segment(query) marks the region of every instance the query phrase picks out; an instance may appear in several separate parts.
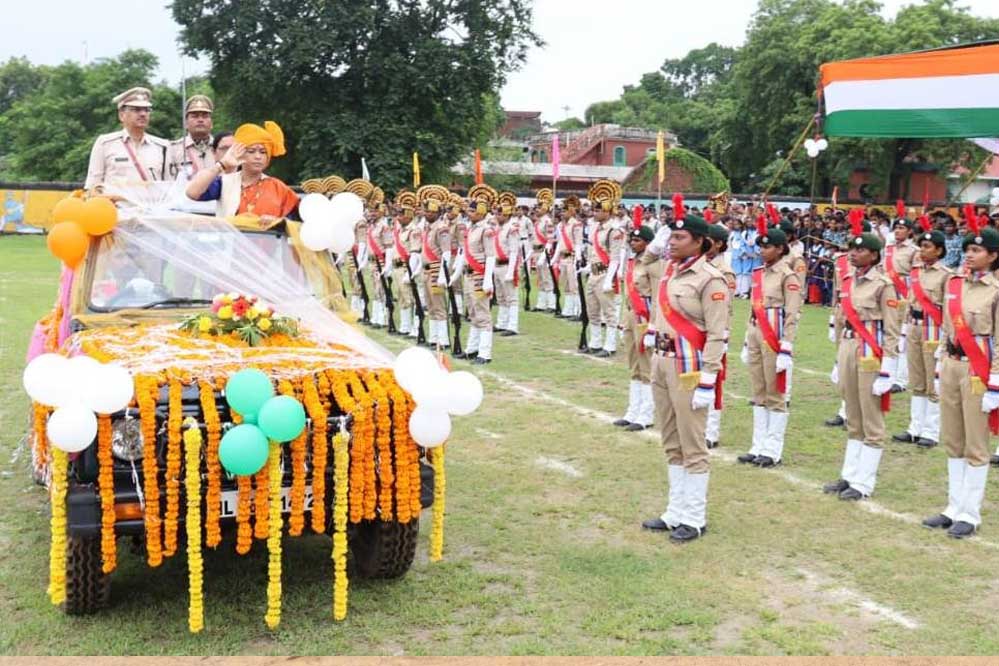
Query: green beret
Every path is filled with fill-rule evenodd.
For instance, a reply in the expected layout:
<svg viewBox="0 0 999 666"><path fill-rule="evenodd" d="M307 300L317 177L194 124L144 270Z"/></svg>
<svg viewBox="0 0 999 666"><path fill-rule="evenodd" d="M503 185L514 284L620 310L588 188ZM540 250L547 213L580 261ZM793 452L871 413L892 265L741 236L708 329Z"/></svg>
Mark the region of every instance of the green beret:
<svg viewBox="0 0 999 666"><path fill-rule="evenodd" d="M866 248L872 251L879 252L881 251L883 247L881 239L876 235L872 233L863 233L859 236L856 236L851 239L849 243L849 248Z"/></svg>
<svg viewBox="0 0 999 666"><path fill-rule="evenodd" d="M969 245L973 244L981 246L988 250L999 250L999 231L992 227L985 227L980 229L978 234L969 234L965 236L962 245L962 250L966 250Z"/></svg>
<svg viewBox="0 0 999 666"><path fill-rule="evenodd" d="M709 235L709 224L700 216L688 213L683 219L673 221L670 226L672 230L683 230L695 235L706 237Z"/></svg>
<svg viewBox="0 0 999 666"><path fill-rule="evenodd" d="M729 234L729 230L720 224L710 224L709 226L708 233L709 237L716 241L727 242Z"/></svg>
<svg viewBox="0 0 999 666"><path fill-rule="evenodd" d="M784 231L777 227L770 227L765 235L758 235L756 239L756 244L761 246L768 245L778 246L779 245L787 245L788 241L787 236Z"/></svg>
<svg viewBox="0 0 999 666"><path fill-rule="evenodd" d="M944 248L946 247L946 242L944 234L939 231L935 230L921 233L918 237L918 242L928 241L939 247Z"/></svg>
<svg viewBox="0 0 999 666"><path fill-rule="evenodd" d="M789 238L793 235L796 235L796 230L793 223L788 220L782 219L778 225L780 230L784 233L787 238Z"/></svg>
<svg viewBox="0 0 999 666"><path fill-rule="evenodd" d="M643 225L641 227L632 229L630 233L630 239L640 239L646 242L652 242L655 236L655 234L651 227Z"/></svg>
<svg viewBox="0 0 999 666"><path fill-rule="evenodd" d="M908 220L903 218L899 218L893 223L892 228L893 230L900 226L904 227L910 231L912 231L913 226L912 222Z"/></svg>

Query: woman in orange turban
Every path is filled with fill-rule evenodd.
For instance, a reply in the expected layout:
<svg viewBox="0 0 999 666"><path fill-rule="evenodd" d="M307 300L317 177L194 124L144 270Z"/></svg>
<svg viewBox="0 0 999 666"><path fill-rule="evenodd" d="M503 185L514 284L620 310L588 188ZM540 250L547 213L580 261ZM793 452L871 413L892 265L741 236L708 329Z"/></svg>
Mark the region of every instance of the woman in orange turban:
<svg viewBox="0 0 999 666"><path fill-rule="evenodd" d="M233 145L214 167L200 170L191 180L186 191L188 197L194 200L217 202L217 216L222 217L244 214L257 215L264 226L279 218L286 217L297 208L299 199L295 193L281 181L264 173L272 158L285 155L284 136L280 127L272 121L266 121L263 127L255 124L244 124L235 131Z"/></svg>

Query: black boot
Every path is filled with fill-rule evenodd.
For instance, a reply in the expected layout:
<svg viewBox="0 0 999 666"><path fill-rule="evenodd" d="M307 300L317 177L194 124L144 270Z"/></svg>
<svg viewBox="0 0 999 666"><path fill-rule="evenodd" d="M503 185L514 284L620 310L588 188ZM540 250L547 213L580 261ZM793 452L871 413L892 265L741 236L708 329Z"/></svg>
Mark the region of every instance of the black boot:
<svg viewBox="0 0 999 666"><path fill-rule="evenodd" d="M632 423L625 427L625 430L629 432L636 432L645 430L649 426L645 426L639 423Z"/></svg>
<svg viewBox="0 0 999 666"><path fill-rule="evenodd" d="M758 456L753 462L753 464L759 467L764 468L770 468L779 465L781 461L776 461L772 458L768 456Z"/></svg>
<svg viewBox="0 0 999 666"><path fill-rule="evenodd" d="M706 533L707 527L699 529L688 525L682 524L672 530L670 536L670 540L675 542L682 543L692 541Z"/></svg>
<svg viewBox="0 0 999 666"><path fill-rule="evenodd" d="M471 364L478 365L482 365L486 364L491 363L491 359L486 359L476 356L472 361L471 359Z"/></svg>
<svg viewBox="0 0 999 666"><path fill-rule="evenodd" d="M990 464L993 466L999 467L999 454L993 454L990 458Z"/></svg>
<svg viewBox="0 0 999 666"><path fill-rule="evenodd" d="M718 447L719 443L718 441L706 440L706 447L710 450Z"/></svg>
<svg viewBox="0 0 999 666"><path fill-rule="evenodd" d="M849 483L842 479L836 481L823 486L823 492L827 494L836 494L836 495L849 488Z"/></svg>
<svg viewBox="0 0 999 666"><path fill-rule="evenodd" d="M613 354L606 349L601 349L592 354L597 358L608 358Z"/></svg>
<svg viewBox="0 0 999 666"><path fill-rule="evenodd" d="M837 414L837 415L824 421L824 425L830 427L840 427L845 425L845 419Z"/></svg>
<svg viewBox="0 0 999 666"><path fill-rule="evenodd" d="M906 443L915 443L916 439L907 431L892 435L892 440L897 442Z"/></svg>
<svg viewBox="0 0 999 666"><path fill-rule="evenodd" d="M922 448L928 449L937 446L938 442L934 440L926 438L921 437L916 440L916 445Z"/></svg>
<svg viewBox="0 0 999 666"><path fill-rule="evenodd" d="M614 426L623 427L631 425L631 422L623 418L621 419L615 420L613 423Z"/></svg>
<svg viewBox="0 0 999 666"><path fill-rule="evenodd" d="M840 492L838 496L840 500L851 501L856 501L864 499L864 495L859 491L852 487L848 487Z"/></svg>
<svg viewBox="0 0 999 666"><path fill-rule="evenodd" d="M757 458L756 454L747 453L741 455L737 457L737 462L744 464L752 464Z"/></svg>
<svg viewBox="0 0 999 666"><path fill-rule="evenodd" d="M669 531L671 528L659 517L649 519L642 521L642 528L647 530L656 531Z"/></svg>
<svg viewBox="0 0 999 666"><path fill-rule="evenodd" d="M938 514L922 521L922 525L928 528L934 529L938 528L949 529L953 524L953 520L942 514Z"/></svg>
<svg viewBox="0 0 999 666"><path fill-rule="evenodd" d="M962 521L958 521L953 523L947 532L948 536L954 538L961 539L967 538L975 534L976 529L975 525Z"/></svg>

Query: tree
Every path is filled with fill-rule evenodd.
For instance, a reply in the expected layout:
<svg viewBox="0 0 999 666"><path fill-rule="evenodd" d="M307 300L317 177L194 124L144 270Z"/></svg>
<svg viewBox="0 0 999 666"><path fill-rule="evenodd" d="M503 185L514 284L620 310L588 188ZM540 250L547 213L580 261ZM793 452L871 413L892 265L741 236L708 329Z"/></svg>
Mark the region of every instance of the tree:
<svg viewBox="0 0 999 666"><path fill-rule="evenodd" d="M338 173L348 178L360 175L361 157L365 157L373 178L388 191L409 184L412 152L419 151L424 182L448 180L450 167L496 131L503 118L495 113L495 94L503 85L508 73L523 64L529 46L542 44L531 28L532 9L529 0L385 0L328 2L324 0L272 0L264 4L230 0L174 0L172 7L174 18L182 27L181 40L187 54L211 58L211 84L232 108L239 109L246 121L273 119L284 127L290 154L274 166L289 179Z"/></svg>
<svg viewBox="0 0 999 666"><path fill-rule="evenodd" d="M585 129L587 125L583 121L576 117L570 117L554 123L552 126L560 131L571 131Z"/></svg>
<svg viewBox="0 0 999 666"><path fill-rule="evenodd" d="M148 129L152 135L170 138L179 135L181 102L179 93L164 84L153 85L151 81L157 66L157 58L145 50L129 50L114 59L103 60L84 66L71 62L49 68L36 68L38 85L24 95L18 97L0 117L0 137L4 137L5 160L4 179L82 182L86 172L91 148L97 135L121 128L111 98L134 85L151 88L155 109Z"/></svg>

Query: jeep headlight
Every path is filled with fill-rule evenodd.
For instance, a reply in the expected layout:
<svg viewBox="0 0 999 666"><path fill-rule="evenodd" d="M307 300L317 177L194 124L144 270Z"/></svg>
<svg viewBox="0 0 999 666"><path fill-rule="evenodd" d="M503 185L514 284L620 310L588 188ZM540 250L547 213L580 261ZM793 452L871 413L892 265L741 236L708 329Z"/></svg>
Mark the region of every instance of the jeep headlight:
<svg viewBox="0 0 999 666"><path fill-rule="evenodd" d="M142 459L144 442L141 430L141 420L127 417L115 422L112 426L112 452L115 457L121 460L132 462Z"/></svg>

